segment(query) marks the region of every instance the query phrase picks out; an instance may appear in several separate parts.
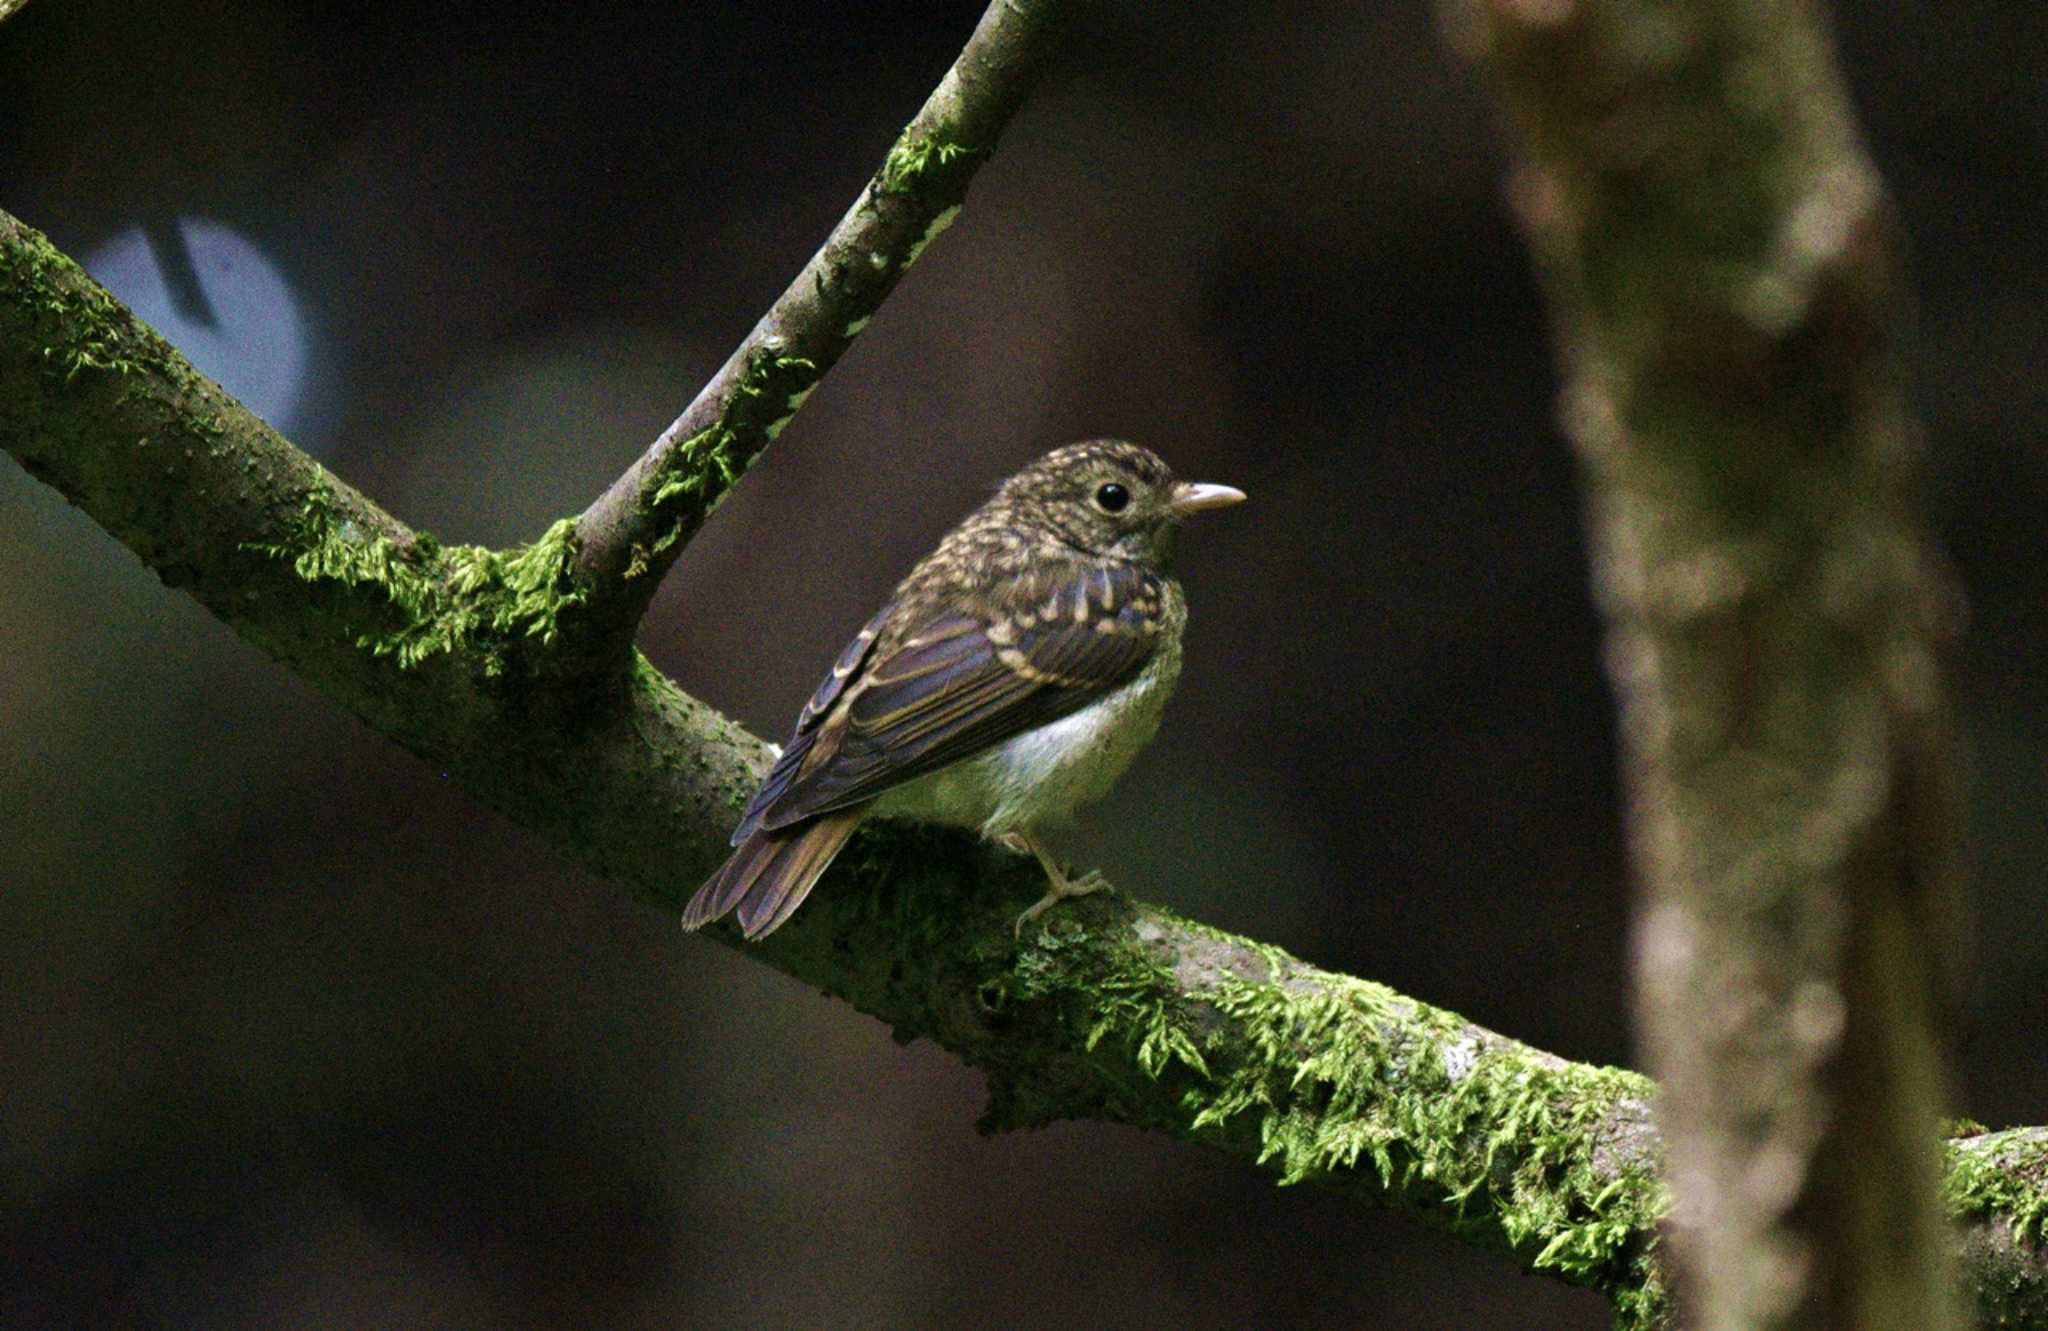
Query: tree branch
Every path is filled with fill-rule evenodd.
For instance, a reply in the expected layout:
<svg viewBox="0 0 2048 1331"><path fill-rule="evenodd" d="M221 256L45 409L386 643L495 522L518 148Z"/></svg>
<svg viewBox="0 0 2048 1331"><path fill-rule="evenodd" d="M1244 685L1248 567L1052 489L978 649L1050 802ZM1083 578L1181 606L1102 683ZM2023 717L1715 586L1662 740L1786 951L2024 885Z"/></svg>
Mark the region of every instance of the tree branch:
<svg viewBox="0 0 2048 1331"><path fill-rule="evenodd" d="M625 644L667 569L741 474L781 431L926 247L955 220L976 167L990 155L1005 124L1049 63L1070 8L1069 0L994 0L956 60L827 241L687 409L579 519L578 571L593 584L587 614L597 632Z"/></svg>
<svg viewBox="0 0 2048 1331"><path fill-rule="evenodd" d="M1546 279L1568 375L1564 411L1590 490L1596 576L1622 712L1639 878L1637 1002L1679 1188L1673 1233L1702 1326L1932 1330L1953 1324L1932 1134L1945 1094L1944 1019L1953 1013L1961 906L1958 777L1942 666L1956 632L1958 596L1916 508L1922 445L1905 399L1898 345L1900 289L1887 201L1855 130L1816 5L1799 0L1474 0L1453 11L1456 36L1492 76L1517 130L1513 195Z"/></svg>
<svg viewBox="0 0 2048 1331"><path fill-rule="evenodd" d="M1572 1064L1367 981L1316 969L1273 949L1110 895L1070 903L1045 932L1019 947L1009 922L1042 885L1032 864L952 834L887 823L862 831L801 915L747 954L855 1004L907 1037L927 1036L988 1073L992 1130L1087 1116L1160 1130L1261 1166L1282 1181L1313 1183L1400 1209L1436 1227L1613 1298L1626 1326L1658 1325L1667 1307L1655 1264L1661 1147L1649 1119L1650 1082L1630 1072ZM0 446L231 626L357 715L452 773L471 792L604 876L669 912L725 854L725 834L767 764L767 746L679 691L641 658L596 685L554 669L557 617L581 595L570 523L519 551L441 545L380 511L227 397L31 229L0 213ZM1949 1144L1948 1192L1983 1324L2048 1305L2048 1129L2022 1129Z"/></svg>

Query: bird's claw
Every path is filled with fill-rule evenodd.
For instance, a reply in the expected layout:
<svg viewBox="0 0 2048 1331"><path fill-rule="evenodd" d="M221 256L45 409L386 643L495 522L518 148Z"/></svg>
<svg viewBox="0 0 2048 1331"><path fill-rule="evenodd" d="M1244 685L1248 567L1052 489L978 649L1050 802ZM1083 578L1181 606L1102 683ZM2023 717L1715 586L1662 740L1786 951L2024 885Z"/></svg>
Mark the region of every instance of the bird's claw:
<svg viewBox="0 0 2048 1331"><path fill-rule="evenodd" d="M1079 878L1068 882L1064 896L1084 896L1111 889L1111 884L1098 870L1090 870Z"/></svg>
<svg viewBox="0 0 2048 1331"><path fill-rule="evenodd" d="M1090 870L1079 878L1069 879L1062 874L1052 877L1046 894L1018 917L1013 928L1013 935L1021 942L1021 933L1024 926L1064 899L1089 895L1109 889L1111 885L1097 870Z"/></svg>
<svg viewBox="0 0 2048 1331"><path fill-rule="evenodd" d="M997 843L1017 853L1029 853L1037 858L1048 880L1048 893L1018 917L1013 927L1013 935L1021 941L1022 928L1064 898L1088 895L1108 889L1111 885L1097 870L1090 870L1076 878L1070 878L1062 865L1029 832L1012 830L995 836Z"/></svg>

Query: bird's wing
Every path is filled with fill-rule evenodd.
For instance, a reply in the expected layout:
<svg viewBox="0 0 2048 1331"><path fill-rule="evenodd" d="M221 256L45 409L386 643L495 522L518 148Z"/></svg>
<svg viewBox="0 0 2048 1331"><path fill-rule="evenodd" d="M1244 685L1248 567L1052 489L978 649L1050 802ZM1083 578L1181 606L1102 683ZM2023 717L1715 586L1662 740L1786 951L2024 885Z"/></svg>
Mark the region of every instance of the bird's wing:
<svg viewBox="0 0 2048 1331"><path fill-rule="evenodd" d="M1080 571L1041 600L990 617L954 610L941 611L881 653L857 637L801 718L793 741L751 805L735 839L760 828L773 830L872 799L887 790L973 755L1010 737L1074 712L1135 678L1157 648L1165 590L1157 576L1128 565ZM887 609L862 632L865 637L883 622Z"/></svg>
<svg viewBox="0 0 2048 1331"><path fill-rule="evenodd" d="M739 847L761 828L764 817L777 803L810 758L820 738L820 725L853 682L858 680L895 605L891 602L878 611L848 644L802 710L788 743L751 801L730 838L730 844Z"/></svg>

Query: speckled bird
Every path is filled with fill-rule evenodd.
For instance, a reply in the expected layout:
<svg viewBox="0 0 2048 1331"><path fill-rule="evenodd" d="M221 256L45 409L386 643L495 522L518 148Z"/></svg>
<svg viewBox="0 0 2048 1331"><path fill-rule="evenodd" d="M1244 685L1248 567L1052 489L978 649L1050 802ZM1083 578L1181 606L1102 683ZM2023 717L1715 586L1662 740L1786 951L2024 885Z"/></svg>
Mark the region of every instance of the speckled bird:
<svg viewBox="0 0 2048 1331"><path fill-rule="evenodd" d="M1178 524L1193 513L1241 502L1245 494L1228 486L1178 481L1159 456L1134 443L1104 439L1059 448L1012 477L919 563L848 645L800 714L791 737L731 837L734 853L686 905L683 927L693 930L735 911L746 938L761 938L787 922L865 816L898 816L969 828L1038 859L1048 878L1048 893L1018 918L1016 930L1062 899L1101 890L1098 874L1071 877L1046 849L1039 832L1105 792L1153 736L1181 668L1185 597L1168 570Z"/></svg>

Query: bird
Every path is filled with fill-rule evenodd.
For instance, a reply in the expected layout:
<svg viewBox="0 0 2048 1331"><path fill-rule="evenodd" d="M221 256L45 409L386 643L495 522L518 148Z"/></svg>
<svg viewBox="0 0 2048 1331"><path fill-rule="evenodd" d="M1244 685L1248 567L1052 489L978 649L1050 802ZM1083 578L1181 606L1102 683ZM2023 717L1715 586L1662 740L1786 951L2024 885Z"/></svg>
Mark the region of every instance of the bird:
<svg viewBox="0 0 2048 1331"><path fill-rule="evenodd" d="M1048 892L1015 920L1015 934L1058 902L1108 886L1096 872L1073 877L1047 849L1041 831L1105 792L1154 735L1181 668L1185 596L1170 570L1177 529L1192 514L1240 503L1245 493L1227 485L1181 481L1155 452L1133 442L1101 438L1055 449L1007 479L913 568L846 647L801 710L790 737L731 835L732 854L684 907L682 927L693 931L733 913L749 941L768 935L788 921L865 817L898 817L971 829L1011 850L1035 856L1047 877Z"/></svg>

